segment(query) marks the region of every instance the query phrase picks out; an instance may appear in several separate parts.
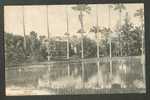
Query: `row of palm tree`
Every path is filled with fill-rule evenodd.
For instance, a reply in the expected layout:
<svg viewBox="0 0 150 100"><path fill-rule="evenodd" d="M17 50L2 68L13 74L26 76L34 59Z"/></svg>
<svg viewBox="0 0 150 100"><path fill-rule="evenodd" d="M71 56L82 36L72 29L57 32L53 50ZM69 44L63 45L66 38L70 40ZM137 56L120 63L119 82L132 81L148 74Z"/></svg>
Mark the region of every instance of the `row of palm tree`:
<svg viewBox="0 0 150 100"><path fill-rule="evenodd" d="M85 12L89 14L91 10L91 8L87 5L78 5L74 7L71 7L75 10L79 11L80 12L79 16L79 20L81 25L81 29L77 32L81 33L82 40L81 41L82 55L81 59L82 58L84 58L83 42L83 33L85 33L84 27L83 24L83 12ZM99 58L99 37L98 39L99 32L102 30L100 30L98 22L99 22L98 17L98 5L96 5L96 28L95 26L93 30L92 28L93 32L97 35L94 36L96 36L97 44L97 58ZM117 4L114 8L114 10L118 10L119 14L120 22L120 29L121 27L121 19L122 15L121 17L122 13L122 10L125 10L125 6L122 4ZM108 23L109 30L110 29L111 21L110 23L111 19L110 21L111 15L110 16L111 10L113 7L114 6L110 5L108 6L109 12L108 10L109 14ZM111 56L111 49L110 51L110 58ZM120 41L120 36L119 39Z"/></svg>
<svg viewBox="0 0 150 100"><path fill-rule="evenodd" d="M81 29L77 30L79 31L77 32L81 34L81 48L82 48L81 52L81 56L82 60L84 58L83 41L83 35L85 32L83 21L84 21L83 19L84 13L90 14L91 10L91 9L88 5L82 4L78 5L77 5L73 7L72 8L72 9L79 12L79 16L78 14L80 25L81 25ZM96 34L97 42L97 58L99 58L99 42L98 35L100 31L100 29L98 23L98 16L97 12L98 13L97 9L98 11L98 6L96 5L96 26L94 31L92 31ZM118 11L119 15L119 29L120 29L121 29L122 17L122 13L124 9L125 11L126 7L122 4L116 4L114 7L114 11L115 10ZM67 59L69 59L69 26L68 13L67 9L68 9L66 6L66 24L67 22L66 26L67 26L65 35L68 37L67 42ZM141 21L142 28L143 30L143 10L142 8L136 11L135 16L139 17ZM110 27L111 25L111 10L113 7L112 5L109 5L108 8L108 28L111 29ZM24 47L26 50L26 33L25 29L24 14L24 5L23 8L23 26L24 42ZM47 26L48 40L51 40L49 39L50 37L49 25L48 20L48 5L47 8ZM110 48L111 46L111 37L110 39ZM122 49L120 52L120 55L122 55ZM118 38L120 42L120 35L119 33L119 38ZM143 34L141 39L144 40L143 38ZM111 47L110 49L110 55L111 53ZM145 45L143 45L142 46L142 48L145 48L143 47ZM143 44L143 41L142 41L142 45ZM121 30L118 30L120 31L121 31ZM120 47L121 49L121 46ZM143 49L142 50L144 51ZM111 55L110 56L111 58Z"/></svg>

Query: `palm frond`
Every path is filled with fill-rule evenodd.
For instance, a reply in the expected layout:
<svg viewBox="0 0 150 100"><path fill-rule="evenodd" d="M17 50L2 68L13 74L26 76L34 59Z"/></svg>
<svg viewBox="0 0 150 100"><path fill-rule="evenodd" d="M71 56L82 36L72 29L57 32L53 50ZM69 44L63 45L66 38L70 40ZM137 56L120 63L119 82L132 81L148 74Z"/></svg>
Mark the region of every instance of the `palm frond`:
<svg viewBox="0 0 150 100"><path fill-rule="evenodd" d="M115 4L114 10L125 10L127 8L123 5L125 4L117 4L116 6Z"/></svg>
<svg viewBox="0 0 150 100"><path fill-rule="evenodd" d="M77 11L81 11L85 12L89 14L91 10L91 6L90 8L89 6L85 4L82 4L74 6L73 5L72 9Z"/></svg>

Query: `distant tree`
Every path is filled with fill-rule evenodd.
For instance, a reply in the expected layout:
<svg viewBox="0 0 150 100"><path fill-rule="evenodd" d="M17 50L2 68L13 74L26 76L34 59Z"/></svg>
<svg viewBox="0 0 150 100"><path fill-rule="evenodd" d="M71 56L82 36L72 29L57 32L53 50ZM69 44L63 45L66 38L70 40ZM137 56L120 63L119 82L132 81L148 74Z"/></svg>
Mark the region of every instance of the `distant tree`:
<svg viewBox="0 0 150 100"><path fill-rule="evenodd" d="M134 27L132 23L131 23L127 12L126 15L126 16L124 20L124 24L122 26L121 31L122 29L121 35L122 37L120 41L122 45L121 48L123 49L122 52L124 56L129 56L130 55L129 52L131 47L128 45L132 44L132 40L131 42L132 38L130 37L132 33L133 35L134 33L132 31Z"/></svg>
<svg viewBox="0 0 150 100"><path fill-rule="evenodd" d="M128 53L132 56L137 56L141 55L142 50L141 52L142 43L141 41L142 41L141 37L142 33L141 35L142 29L141 31L140 27L135 27L132 32L131 36L129 37L132 37L132 40L130 40L129 47L130 45L129 49L130 53Z"/></svg>
<svg viewBox="0 0 150 100"><path fill-rule="evenodd" d="M122 11L126 9L127 8L123 5L125 4L117 4L114 6L114 10L118 11L119 13L119 22L120 26L119 24L120 28L119 26L119 33L121 31L122 21ZM120 42L120 33L119 36L119 46L121 50L120 51L120 56L122 56L122 50Z"/></svg>
<svg viewBox="0 0 150 100"><path fill-rule="evenodd" d="M40 48L41 61L42 60L46 60L47 58L47 48L45 43L46 37L44 36L39 36Z"/></svg>
<svg viewBox="0 0 150 100"><path fill-rule="evenodd" d="M24 38L23 37L18 35L14 35L11 33L5 33L5 38L4 36L5 40L4 38L5 42L5 60L6 66L8 65L12 65L24 62L25 60L26 62L26 54L24 48L24 44L23 46L24 40L23 40Z"/></svg>
<svg viewBox="0 0 150 100"><path fill-rule="evenodd" d="M135 56L140 55L141 51L140 49L141 47L141 35L142 29L141 31L140 27L134 27L133 23L131 23L129 18L127 13L126 16L126 17L124 21L125 22L122 26L121 30L122 30L121 34L122 36L121 43L122 41L123 55L126 56Z"/></svg>
<svg viewBox="0 0 150 100"><path fill-rule="evenodd" d="M84 39L84 51L85 49L84 54L85 58L89 58L96 57L96 42L95 41L88 38L89 37L84 36L83 41Z"/></svg>
<svg viewBox="0 0 150 100"><path fill-rule="evenodd" d="M137 12L133 15L136 17L139 17L141 24L141 31L142 29L141 34L142 34L141 37L142 40L141 43L142 41L141 52L142 50L141 54L144 55L144 47L145 49L144 44L144 10L145 9L141 8L135 11Z"/></svg>
<svg viewBox="0 0 150 100"><path fill-rule="evenodd" d="M108 45L109 40L108 39L110 38L108 38L110 34L111 33L112 33L111 29L109 28L104 27L100 29L99 27L97 28L96 26L92 26L94 27L90 28L90 32L94 32L95 33L95 37L98 38L97 35L97 30L101 35L101 37L99 38L101 38L99 42L100 46L100 51L99 52L102 57L102 55L105 56L103 55L108 56L109 52L108 49L109 51L109 43Z"/></svg>
<svg viewBox="0 0 150 100"><path fill-rule="evenodd" d="M109 54L109 37L112 32L110 28L102 27L104 28L100 29L100 32L102 36L100 37L102 38L101 41L101 46L100 44L101 51L101 55L108 56Z"/></svg>
<svg viewBox="0 0 150 100"><path fill-rule="evenodd" d="M37 37L37 33L33 31L30 32L30 36L31 46L30 44L31 51L31 55L30 53L31 59L32 61L36 61L40 60L40 52L39 54L40 50L40 43Z"/></svg>
<svg viewBox="0 0 150 100"><path fill-rule="evenodd" d="M73 48L72 47L72 52L74 53L70 54L70 56L74 56L78 57L82 56L80 54L81 49L80 46L81 42L80 44L80 39L75 35L74 35L70 37L70 42ZM80 49L79 50L79 48L80 48Z"/></svg>

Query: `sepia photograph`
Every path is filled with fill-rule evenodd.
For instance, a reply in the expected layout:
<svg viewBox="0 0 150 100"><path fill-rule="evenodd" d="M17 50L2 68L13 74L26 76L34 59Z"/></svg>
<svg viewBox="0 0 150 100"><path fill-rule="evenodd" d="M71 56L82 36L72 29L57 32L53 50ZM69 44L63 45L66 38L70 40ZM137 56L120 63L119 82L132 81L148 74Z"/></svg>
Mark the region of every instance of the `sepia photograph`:
<svg viewBox="0 0 150 100"><path fill-rule="evenodd" d="M10 5L4 6L4 36L5 58L5 74L6 96L42 95L60 95L93 94L113 94L142 93L146 93L145 70L145 39L144 35L145 31L144 24L144 3L118 3L116 4L81 4L59 5Z"/></svg>

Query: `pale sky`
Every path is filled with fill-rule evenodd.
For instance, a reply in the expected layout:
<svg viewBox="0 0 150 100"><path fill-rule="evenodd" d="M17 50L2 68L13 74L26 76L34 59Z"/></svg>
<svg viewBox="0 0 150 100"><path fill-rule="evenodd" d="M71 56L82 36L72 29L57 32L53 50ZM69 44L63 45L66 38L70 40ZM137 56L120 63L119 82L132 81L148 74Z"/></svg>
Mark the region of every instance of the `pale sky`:
<svg viewBox="0 0 150 100"><path fill-rule="evenodd" d="M25 14L25 26L26 34L28 35L31 31L35 31L36 32L40 35L44 35L47 36L46 11L46 5L32 5L28 6L24 6ZM51 36L62 36L66 31L66 15L65 13L66 9L66 5L50 5L48 6L49 14L49 25ZM5 32L13 33L14 34L23 35L22 20L22 6L5 6L4 9L4 18ZM69 25L69 31L71 35L75 35L79 34L75 32L80 29L80 24L78 18L78 16L79 12L77 11L72 10L71 6L76 6L74 5L68 5ZM108 27L108 4L99 4L98 6L99 26L103 27L104 26ZM91 9L92 9L90 14L85 14L84 16L84 20L85 30L89 32L89 28L96 24L96 18L95 13L96 15L96 9L95 11L96 6L94 4L90 4ZM139 19L134 17L134 13L135 13L137 9L142 8L145 6L142 4L125 4L126 8L122 15L123 15L122 19L124 19L125 13L125 12L129 12L129 14L131 21L132 22L137 25L139 25ZM111 24L112 30L115 26L117 21L118 21L119 15L117 11L111 10Z"/></svg>

